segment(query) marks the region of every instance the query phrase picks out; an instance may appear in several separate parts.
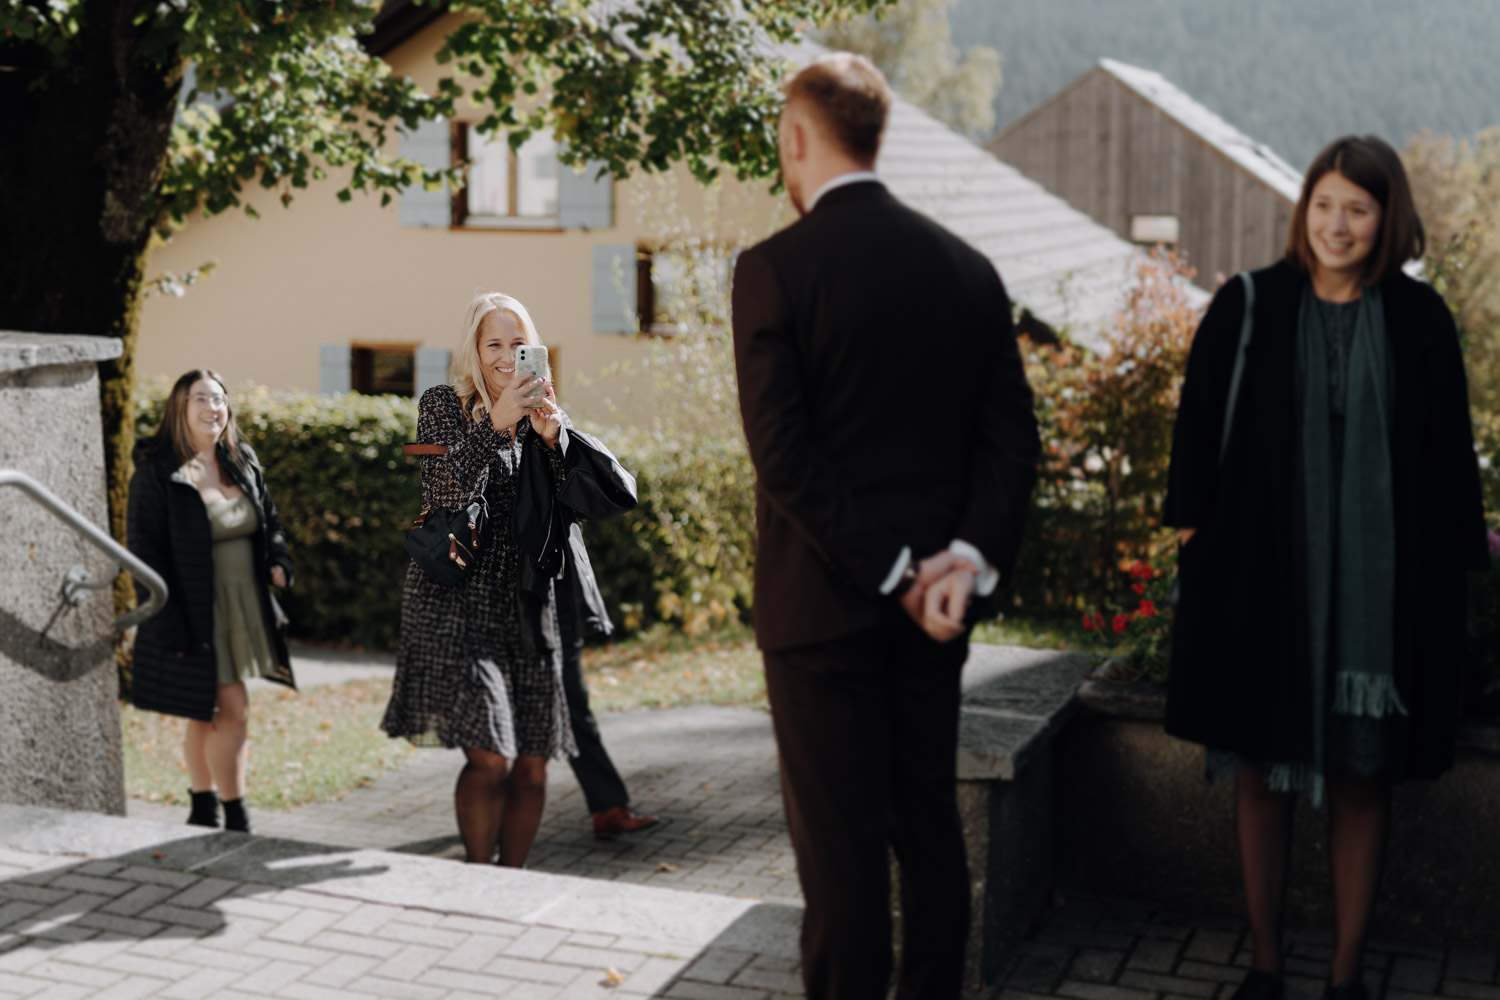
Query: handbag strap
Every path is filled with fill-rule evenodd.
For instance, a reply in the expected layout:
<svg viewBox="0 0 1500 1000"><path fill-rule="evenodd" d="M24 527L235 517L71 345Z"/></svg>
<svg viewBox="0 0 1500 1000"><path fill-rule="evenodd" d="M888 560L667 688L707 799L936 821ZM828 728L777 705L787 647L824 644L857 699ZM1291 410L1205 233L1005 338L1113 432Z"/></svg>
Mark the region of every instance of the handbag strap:
<svg viewBox="0 0 1500 1000"><path fill-rule="evenodd" d="M1242 380L1247 348L1251 340L1253 323L1254 286L1251 274L1247 271L1240 273L1239 277L1243 279L1246 298L1237 352L1230 383L1219 452L1219 460L1222 464L1231 433L1237 398Z"/></svg>

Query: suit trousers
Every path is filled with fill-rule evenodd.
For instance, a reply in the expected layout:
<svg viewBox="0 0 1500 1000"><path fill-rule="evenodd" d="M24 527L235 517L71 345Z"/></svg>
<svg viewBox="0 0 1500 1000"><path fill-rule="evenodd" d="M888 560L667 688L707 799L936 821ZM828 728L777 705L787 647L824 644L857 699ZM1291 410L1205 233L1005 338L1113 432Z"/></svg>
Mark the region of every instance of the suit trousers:
<svg viewBox="0 0 1500 1000"><path fill-rule="evenodd" d="M558 602L559 628L562 651L562 681L571 724L579 751L578 756L569 758L569 763L580 786L590 813L597 813L630 802L627 788L605 749L597 723L591 710L581 664L582 638L580 634L577 610L565 595L560 594Z"/></svg>
<svg viewBox="0 0 1500 1000"><path fill-rule="evenodd" d="M828 642L764 654L785 809L806 906L802 932L803 978L811 1000L865 1000L886 997L893 963L889 850L893 849L899 866L903 933L897 1000L953 1000L959 996L969 922L970 890L966 854L956 799L956 755L961 669L967 654L967 638L939 645L905 618Z"/></svg>

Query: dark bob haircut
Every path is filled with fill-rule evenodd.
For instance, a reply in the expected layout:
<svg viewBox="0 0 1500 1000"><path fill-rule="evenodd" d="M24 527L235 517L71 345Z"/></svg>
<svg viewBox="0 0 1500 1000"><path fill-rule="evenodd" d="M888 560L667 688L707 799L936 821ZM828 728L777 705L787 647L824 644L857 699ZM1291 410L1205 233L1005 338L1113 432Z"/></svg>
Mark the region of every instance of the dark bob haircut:
<svg viewBox="0 0 1500 1000"><path fill-rule="evenodd" d="M793 76L784 89L786 102L805 100L810 104L830 136L844 152L858 163L871 166L876 160L888 114L894 95L883 73L866 58L847 52L833 52L820 57Z"/></svg>
<svg viewBox="0 0 1500 1000"><path fill-rule="evenodd" d="M1386 141L1374 136L1346 136L1336 140L1318 154L1307 171L1302 191L1293 215L1288 236L1286 256L1300 271L1311 274L1317 263L1307 233L1307 216L1312 193L1318 182L1330 172L1336 173L1369 193L1380 205L1382 211L1381 226L1375 245L1365 262L1360 284L1369 286L1396 275L1407 261L1421 258L1425 248L1425 231L1415 207L1406 173L1396 151Z"/></svg>

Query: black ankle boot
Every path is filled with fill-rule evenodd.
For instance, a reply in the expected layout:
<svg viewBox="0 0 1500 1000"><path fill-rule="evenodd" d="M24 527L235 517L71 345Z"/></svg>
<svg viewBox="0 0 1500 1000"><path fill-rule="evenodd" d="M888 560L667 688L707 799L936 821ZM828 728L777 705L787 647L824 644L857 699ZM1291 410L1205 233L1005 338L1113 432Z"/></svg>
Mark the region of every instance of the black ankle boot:
<svg viewBox="0 0 1500 1000"><path fill-rule="evenodd" d="M1369 992L1361 977L1357 975L1337 986L1329 986L1326 990L1324 996L1330 1000L1369 1000Z"/></svg>
<svg viewBox="0 0 1500 1000"><path fill-rule="evenodd" d="M191 802L190 816L187 821L187 825L192 825L213 828L219 828L217 793L213 790L195 792L190 790Z"/></svg>
<svg viewBox="0 0 1500 1000"><path fill-rule="evenodd" d="M1282 1000L1284 993L1284 986L1281 977L1263 971L1251 969L1233 995L1232 1000Z"/></svg>
<svg viewBox="0 0 1500 1000"><path fill-rule="evenodd" d="M254 833L245 805L243 797L236 799L223 801L226 830L248 833Z"/></svg>

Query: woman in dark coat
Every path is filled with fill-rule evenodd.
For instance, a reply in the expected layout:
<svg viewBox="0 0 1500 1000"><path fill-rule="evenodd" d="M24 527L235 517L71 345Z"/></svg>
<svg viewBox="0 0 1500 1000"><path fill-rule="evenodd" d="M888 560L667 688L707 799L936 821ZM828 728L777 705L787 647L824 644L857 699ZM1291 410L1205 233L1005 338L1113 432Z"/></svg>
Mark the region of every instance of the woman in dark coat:
<svg viewBox="0 0 1500 1000"><path fill-rule="evenodd" d="M576 752L562 684L554 583L544 576L535 582L536 600L523 601L519 586L525 558L511 530L525 465L541 472L543 498L549 502L563 483L564 418L548 381L516 370L516 347L540 342L523 304L508 296L492 293L476 297L470 305L454 367L453 384L428 389L419 403L418 444L440 447L420 460L423 509L460 509L476 496L485 498L490 528L471 575L451 588L433 580L413 561L405 576L397 672L382 729L421 746L462 747L467 760L454 789L457 821L469 863L492 863L498 846L500 865L523 867L545 806L546 761Z"/></svg>
<svg viewBox="0 0 1500 1000"><path fill-rule="evenodd" d="M165 608L139 627L134 647L131 698L139 708L188 717L184 748L192 795L191 825L218 826L218 796L222 796L227 829L252 832L244 801L248 700L244 680L259 676L295 687L281 625L283 617L267 587L288 587L293 574L282 528L255 452L242 440L220 375L200 368L179 377L168 396L160 428L140 453L129 493L128 547L163 577L170 593Z"/></svg>
<svg viewBox="0 0 1500 1000"><path fill-rule="evenodd" d="M1231 279L1216 295L1193 341L1175 433L1164 523L1180 529L1180 598L1174 633L1167 730L1208 747L1209 774L1235 774L1238 834L1255 957L1236 1000L1272 1000L1282 994L1281 917L1296 792L1328 803L1336 927L1328 992L1342 1000L1363 999L1362 954L1382 867L1393 781L1436 777L1451 766L1461 705L1466 572L1488 562L1462 355L1452 315L1436 291L1401 272L1423 249L1423 233L1398 156L1376 137L1345 137L1326 148L1310 166L1290 230L1286 259L1253 274L1252 324L1232 414L1227 415L1247 300L1246 282Z"/></svg>

